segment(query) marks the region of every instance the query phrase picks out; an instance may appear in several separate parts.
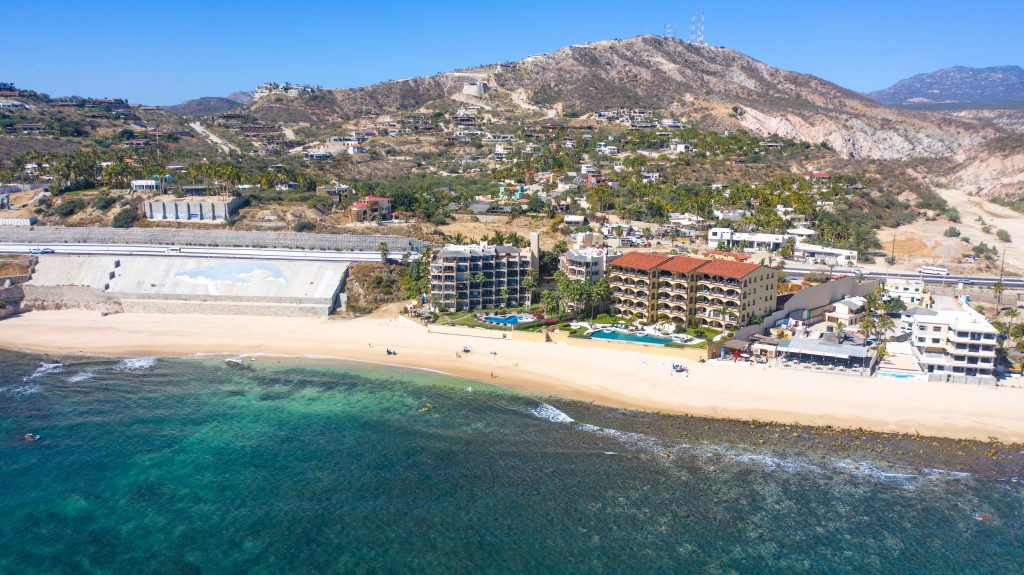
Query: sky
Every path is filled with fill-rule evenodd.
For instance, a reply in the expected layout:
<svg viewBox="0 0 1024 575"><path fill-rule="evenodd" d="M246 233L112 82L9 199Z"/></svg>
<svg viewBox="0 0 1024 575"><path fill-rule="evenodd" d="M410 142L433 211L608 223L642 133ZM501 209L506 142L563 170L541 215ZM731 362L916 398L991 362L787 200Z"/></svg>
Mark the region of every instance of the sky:
<svg viewBox="0 0 1024 575"><path fill-rule="evenodd" d="M954 2L944 0L692 1L519 0L508 2L302 0L298 1L156 0L3 0L4 38L0 46L0 80L56 96L124 97L136 103L167 105L202 96L224 96L271 80L341 88L446 71L457 68L513 60L574 44L663 32L667 23L675 24L677 37L686 39L692 13L704 10L706 43L735 49L773 66L815 75L856 91L876 91L909 76L949 66L1024 65L1024 2L1018 0Z"/></svg>

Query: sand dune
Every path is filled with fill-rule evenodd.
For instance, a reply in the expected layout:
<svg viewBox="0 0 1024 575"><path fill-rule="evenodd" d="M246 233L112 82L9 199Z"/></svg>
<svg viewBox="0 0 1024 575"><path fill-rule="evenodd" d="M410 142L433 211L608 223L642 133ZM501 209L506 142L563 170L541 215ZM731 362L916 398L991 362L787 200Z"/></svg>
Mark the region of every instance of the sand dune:
<svg viewBox="0 0 1024 575"><path fill-rule="evenodd" d="M903 382L810 373L721 362L701 364L690 362L689 378L671 371L672 359L624 346L621 351L546 343L488 339L428 333L422 325L397 317L368 317L354 320L228 316L121 314L103 317L96 312L76 311L37 311L0 321L0 347L34 352L115 355L188 355L201 352L239 354L261 353L324 356L432 369L530 392L657 412L849 427L953 437L1024 442L1024 390L937 383ZM459 359L455 353L466 344L473 350ZM386 347L399 351L397 356L385 355Z"/></svg>

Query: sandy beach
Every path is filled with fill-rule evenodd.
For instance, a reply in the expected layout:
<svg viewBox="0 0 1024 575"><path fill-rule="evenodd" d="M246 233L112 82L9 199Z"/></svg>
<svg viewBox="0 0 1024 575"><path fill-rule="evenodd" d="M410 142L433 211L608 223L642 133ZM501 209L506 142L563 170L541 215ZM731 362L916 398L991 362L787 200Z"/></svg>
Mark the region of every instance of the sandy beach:
<svg viewBox="0 0 1024 575"><path fill-rule="evenodd" d="M631 349L612 350L548 343L489 339L430 333L421 324L386 314L352 320L229 316L122 314L104 316L92 311L69 310L65 311L35 311L0 321L0 348L57 354L185 356L200 353L252 354L256 353L330 357L436 370L540 395L554 395L613 406L665 413L835 426L959 438L986 439L993 436L1004 442L1024 442L1024 390L938 383L904 382L802 372L722 362L688 363L689 377L672 372L671 365L680 361ZM470 346L473 352L456 357L462 346ZM387 348L399 351L397 356L386 355Z"/></svg>

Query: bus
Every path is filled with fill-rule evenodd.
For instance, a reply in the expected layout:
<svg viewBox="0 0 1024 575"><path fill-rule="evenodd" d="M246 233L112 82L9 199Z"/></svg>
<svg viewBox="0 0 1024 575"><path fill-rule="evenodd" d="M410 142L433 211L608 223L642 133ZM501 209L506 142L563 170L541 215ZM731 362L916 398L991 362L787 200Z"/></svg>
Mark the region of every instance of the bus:
<svg viewBox="0 0 1024 575"><path fill-rule="evenodd" d="M949 275L949 272L947 268L939 267L927 266L923 266L918 269L919 274L926 275L931 275L942 276Z"/></svg>

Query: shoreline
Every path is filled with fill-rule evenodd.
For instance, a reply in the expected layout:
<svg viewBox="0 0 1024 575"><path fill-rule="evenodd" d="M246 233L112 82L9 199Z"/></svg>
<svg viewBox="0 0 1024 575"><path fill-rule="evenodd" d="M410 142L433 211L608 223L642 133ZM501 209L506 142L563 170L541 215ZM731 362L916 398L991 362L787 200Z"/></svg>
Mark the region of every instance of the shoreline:
<svg viewBox="0 0 1024 575"><path fill-rule="evenodd" d="M628 349L596 349L569 345L430 333L423 326L405 318L378 315L352 319L324 319L247 316L120 314L104 316L88 310L32 311L0 321L0 348L43 354L186 356L202 354L245 356L259 354L346 361L390 367L413 368L497 385L528 393L656 413L841 428L983 440L994 437L1004 442L1024 443L1024 390L922 382L896 382L715 362L703 364ZM688 377L671 372L671 364L684 361L691 371ZM474 350L458 359L455 353L466 344ZM383 356L386 348L398 350L398 356Z"/></svg>

